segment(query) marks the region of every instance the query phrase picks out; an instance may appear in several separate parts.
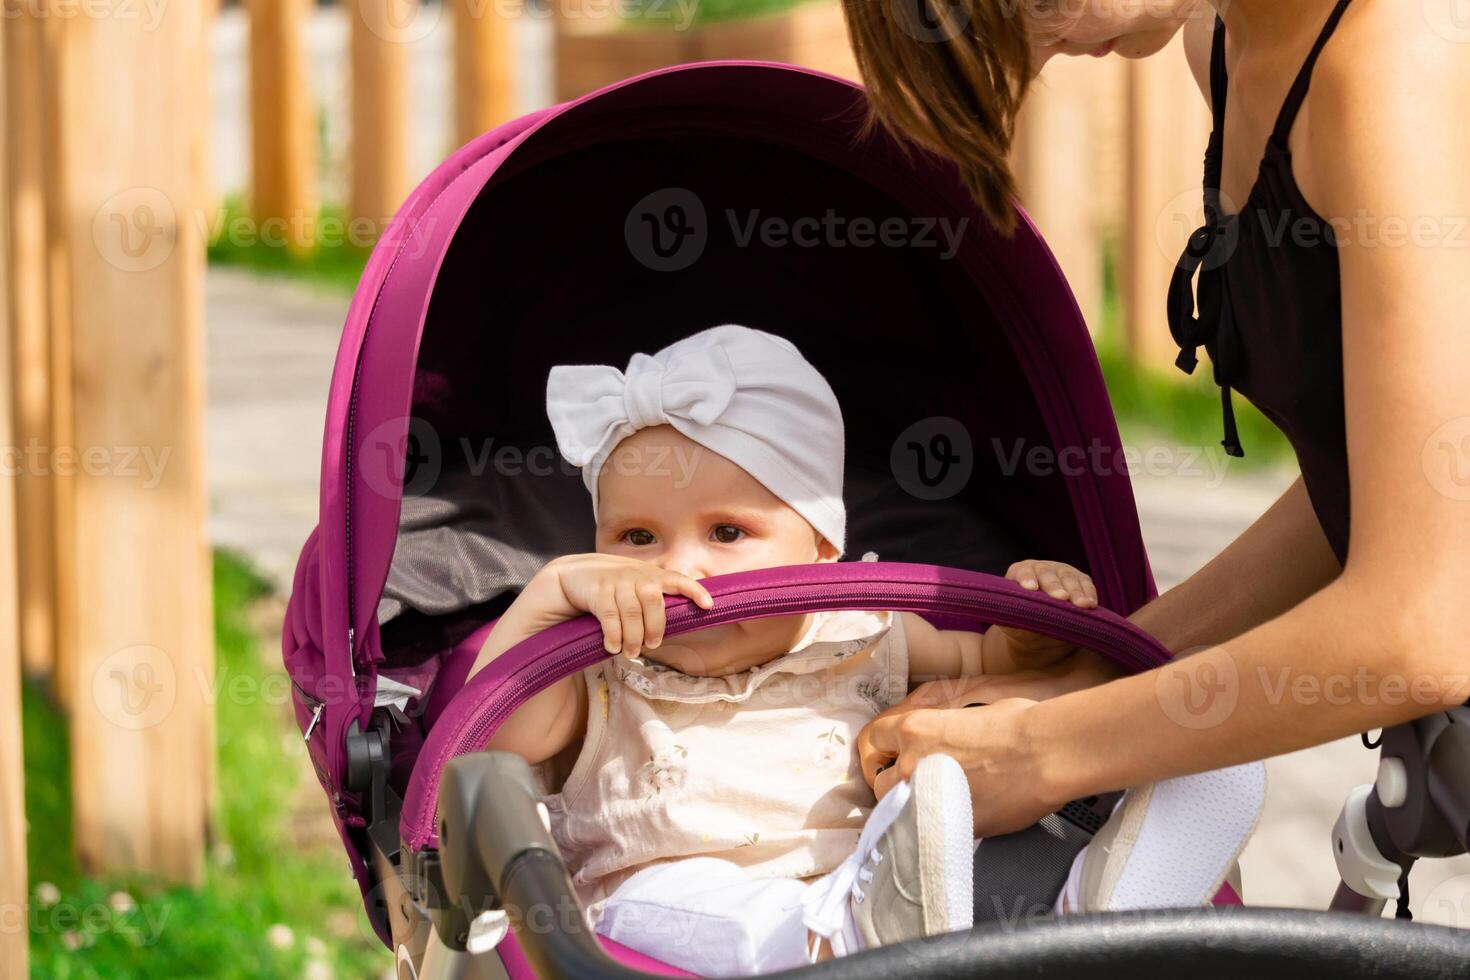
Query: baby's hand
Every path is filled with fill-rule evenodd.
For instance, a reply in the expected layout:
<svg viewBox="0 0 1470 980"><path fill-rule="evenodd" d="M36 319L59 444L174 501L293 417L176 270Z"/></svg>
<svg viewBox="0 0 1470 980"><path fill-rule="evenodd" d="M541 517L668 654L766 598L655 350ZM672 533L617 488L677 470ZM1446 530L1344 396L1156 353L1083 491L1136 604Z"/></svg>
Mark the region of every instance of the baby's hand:
<svg viewBox="0 0 1470 980"><path fill-rule="evenodd" d="M577 612L587 612L596 616L602 624L605 647L609 653L637 656L643 649L656 649L662 641L666 625L664 594L687 596L703 609L712 609L713 601L706 588L693 578L637 559L594 553L563 556L547 564L539 574L552 576L567 604Z"/></svg>
<svg viewBox="0 0 1470 980"><path fill-rule="evenodd" d="M1027 559L1014 563L1008 570L1005 577L1020 584L1023 588L1034 591L1039 588L1054 598L1068 600L1080 608L1093 608L1097 606L1097 593L1092 579L1085 573L1062 562Z"/></svg>

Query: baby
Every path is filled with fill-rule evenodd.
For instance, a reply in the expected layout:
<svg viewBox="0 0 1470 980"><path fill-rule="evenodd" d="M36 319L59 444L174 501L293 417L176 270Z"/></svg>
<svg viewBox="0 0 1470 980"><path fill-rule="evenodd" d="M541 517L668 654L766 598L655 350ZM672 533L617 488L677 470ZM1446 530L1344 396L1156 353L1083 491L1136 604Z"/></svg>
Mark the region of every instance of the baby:
<svg viewBox="0 0 1470 980"><path fill-rule="evenodd" d="M742 621L665 639L665 595L684 595L706 610L714 603L699 579L730 572L840 559L845 542L843 417L829 384L788 340L729 324L696 333L651 356L637 353L624 372L605 366L558 366L548 376L547 409L561 453L582 470L596 521L595 553L558 557L535 575L492 630L475 664L476 671L521 640L583 612L598 616L611 659L540 691L499 728L488 745L569 770L558 792L546 796L552 832L598 933L699 975L755 975L879 945L970 927L973 917L970 788L957 762L936 754L877 802L857 762L858 731L921 681L1014 671L1018 649L1033 655L1069 646L1022 630L948 631L910 613L840 611ZM1088 576L1062 563L1031 561L1014 565L1010 577L1083 608L1097 605Z"/></svg>

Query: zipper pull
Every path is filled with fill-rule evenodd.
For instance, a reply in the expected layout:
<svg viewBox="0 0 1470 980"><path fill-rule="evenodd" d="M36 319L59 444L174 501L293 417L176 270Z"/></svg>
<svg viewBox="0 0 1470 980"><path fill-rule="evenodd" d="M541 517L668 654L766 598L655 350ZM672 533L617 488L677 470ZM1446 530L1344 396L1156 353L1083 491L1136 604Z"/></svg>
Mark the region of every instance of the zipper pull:
<svg viewBox="0 0 1470 980"><path fill-rule="evenodd" d="M349 656L349 667L351 675L354 679L356 678L355 655L355 626L348 625L347 637Z"/></svg>
<svg viewBox="0 0 1470 980"><path fill-rule="evenodd" d="M323 704L319 704L314 708L312 716L303 736L304 741L309 742L310 738L322 715L324 706Z"/></svg>

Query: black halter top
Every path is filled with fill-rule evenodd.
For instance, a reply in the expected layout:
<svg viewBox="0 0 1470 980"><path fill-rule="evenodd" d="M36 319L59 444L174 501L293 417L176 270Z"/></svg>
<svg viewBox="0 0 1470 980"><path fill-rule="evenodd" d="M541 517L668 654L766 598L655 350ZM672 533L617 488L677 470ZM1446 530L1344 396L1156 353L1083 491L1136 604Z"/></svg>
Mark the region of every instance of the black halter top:
<svg viewBox="0 0 1470 980"><path fill-rule="evenodd" d="M1283 103L1250 194L1236 214L1224 214L1220 193L1227 84L1224 23L1216 19L1210 77L1214 124L1205 159L1204 192L1206 224L1192 235L1171 282L1168 300L1169 327L1181 350L1176 364L1188 374L1195 369L1199 345L1209 351L1216 383L1221 386L1227 454L1242 457L1231 401L1231 389L1240 391L1283 431L1295 451L1315 513L1340 564L1348 552L1349 490L1344 409L1339 262L1333 229L1304 199L1293 176L1288 138L1309 88L1313 67L1351 0L1338 1Z"/></svg>

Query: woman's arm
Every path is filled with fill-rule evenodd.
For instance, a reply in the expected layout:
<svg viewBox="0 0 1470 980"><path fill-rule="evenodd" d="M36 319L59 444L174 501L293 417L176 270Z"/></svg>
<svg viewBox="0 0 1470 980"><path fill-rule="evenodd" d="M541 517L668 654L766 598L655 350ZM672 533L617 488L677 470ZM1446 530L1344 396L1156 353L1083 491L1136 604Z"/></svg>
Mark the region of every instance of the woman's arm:
<svg viewBox="0 0 1470 980"><path fill-rule="evenodd" d="M916 711L870 725L873 748L899 758L874 784L882 792L929 751L948 751L967 768L975 794L978 832L1015 831L1074 796L1270 757L1376 727L1399 724L1470 697L1470 601L1470 383L1470 331L1463 325L1470 306L1470 183L1463 174L1470 136L1457 121L1470 115L1470 49L1439 38L1420 22L1410 29L1383 4L1352 7L1313 77L1308 185L1320 213L1334 217L1341 244L1344 374L1352 512L1352 553L1344 573L1312 592L1310 585L1324 577L1300 535L1272 544L1242 566L1312 564L1317 573L1281 572L1260 581L1212 573L1151 615L1174 644L1219 643L1158 670L1041 703L1011 701L980 709ZM1282 596L1251 597L1284 584L1311 594L1295 605L1221 644L1232 623L1284 604ZM1195 608L1205 617L1203 627L1190 622Z"/></svg>
<svg viewBox="0 0 1470 980"><path fill-rule="evenodd" d="M1470 50L1436 34L1421 20L1410 30L1381 6L1361 4L1351 9L1315 71L1299 178L1335 228L1341 267L1345 398L1352 508L1352 553L1344 573L1327 581L1325 545L1297 521L1262 517L1276 532L1242 541L1188 583L1167 610L1143 610L1135 620L1183 648L1226 641L1198 657L1113 687L1124 711L1139 710L1149 723L1130 728L1117 767L1070 762L1113 786L1261 758L1420 716L1470 697L1470 601L1470 479L1470 335L1464 324L1470 301L1470 184L1462 172L1470 141L1460 121L1470 110ZM1038 735L1069 741L1095 734L1108 723L1087 710L1065 720L1066 706L1038 713ZM1280 570L1265 577L1237 577L1236 564L1267 570L1273 561ZM1257 618L1262 624L1231 640L1230 622ZM1063 786L1079 779L1063 765Z"/></svg>

